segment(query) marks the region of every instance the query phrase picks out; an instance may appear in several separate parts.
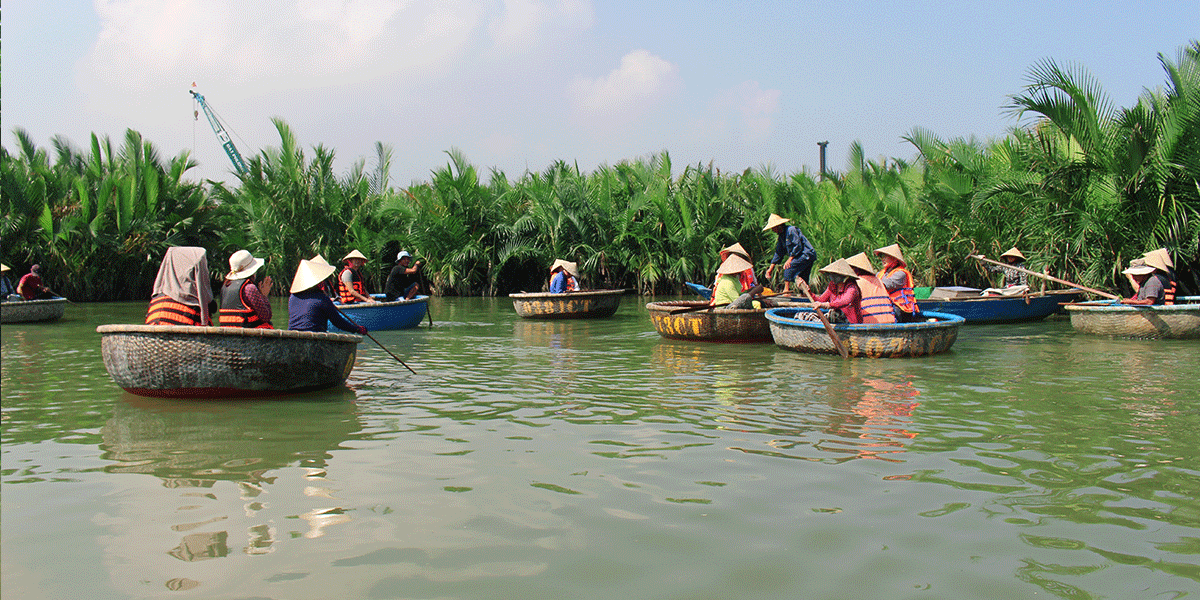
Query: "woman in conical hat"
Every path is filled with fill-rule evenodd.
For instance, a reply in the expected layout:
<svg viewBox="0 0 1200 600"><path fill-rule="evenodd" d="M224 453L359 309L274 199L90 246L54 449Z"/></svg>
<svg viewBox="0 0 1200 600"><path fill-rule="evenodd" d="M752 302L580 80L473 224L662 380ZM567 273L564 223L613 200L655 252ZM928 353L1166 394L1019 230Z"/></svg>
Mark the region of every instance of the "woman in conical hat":
<svg viewBox="0 0 1200 600"><path fill-rule="evenodd" d="M729 254L717 271L717 279L710 305L727 305L731 308L741 308L749 303L752 296L761 293L762 289L760 286L752 286L748 290L743 290L740 275L752 267L748 260L737 254Z"/></svg>
<svg viewBox="0 0 1200 600"><path fill-rule="evenodd" d="M16 294L16 287L9 279L7 274L11 269L6 265L0 264L0 301L7 301L10 295Z"/></svg>
<svg viewBox="0 0 1200 600"><path fill-rule="evenodd" d="M556 260L551 267L551 280L549 289L550 293L565 293L579 290L577 275L577 263L559 259Z"/></svg>
<svg viewBox="0 0 1200 600"><path fill-rule="evenodd" d="M337 283L339 298L342 304L351 304L361 302L378 302L366 291L365 280L360 271L363 265L367 262L367 258L360 251L354 249L341 259L346 264L339 274Z"/></svg>
<svg viewBox="0 0 1200 600"><path fill-rule="evenodd" d="M883 259L884 267L876 276L886 288L892 301L901 312L897 314L900 320L905 322L916 320L918 311L915 298L913 278L898 244L893 244L875 250L875 254Z"/></svg>
<svg viewBox="0 0 1200 600"><path fill-rule="evenodd" d="M886 289L876 276L874 268L866 253L861 252L846 260L856 273L857 279L856 283L860 291L860 305L863 323L873 324L896 323L896 310Z"/></svg>
<svg viewBox="0 0 1200 600"><path fill-rule="evenodd" d="M367 333L366 328L347 319L335 306L323 290L323 282L336 271L336 267L328 264L318 255L312 260L301 260L291 285L288 303L288 329L303 331L326 332L328 322L345 331L361 334Z"/></svg>
<svg viewBox="0 0 1200 600"><path fill-rule="evenodd" d="M983 265L986 271L1003 273L1003 280L1002 287L1007 288L1014 288L1018 286L1023 286L1028 287L1028 277L1026 273L1000 265L987 264ZM1014 246L1000 255L999 259L1015 267L1020 267L1024 264L1026 257ZM1007 290L1009 294L1013 290Z"/></svg>
<svg viewBox="0 0 1200 600"><path fill-rule="evenodd" d="M857 275L853 267L844 258L840 258L819 270L828 276L829 282L825 290L820 296L816 297L814 307L820 309L831 310L831 321L858 324L862 323L861 302L861 292L856 283Z"/></svg>
<svg viewBox="0 0 1200 600"><path fill-rule="evenodd" d="M722 249L719 253L720 260L722 265L731 256L740 256L749 266L743 271L738 274L742 294L759 284L754 273L753 264L748 253L740 243L735 242L734 244ZM714 280L713 289L715 295L715 286L721 275L719 272Z"/></svg>

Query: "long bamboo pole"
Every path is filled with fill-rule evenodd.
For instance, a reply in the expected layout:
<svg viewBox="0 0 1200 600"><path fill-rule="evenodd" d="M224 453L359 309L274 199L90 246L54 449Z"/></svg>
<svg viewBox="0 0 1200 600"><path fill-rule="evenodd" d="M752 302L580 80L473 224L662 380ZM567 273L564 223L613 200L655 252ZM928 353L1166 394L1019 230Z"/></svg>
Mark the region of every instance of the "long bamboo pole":
<svg viewBox="0 0 1200 600"><path fill-rule="evenodd" d="M1021 272L1037 277L1055 282L1082 290L1100 296L1111 299L1120 300L1120 297L1109 293L1090 288L1046 274L1033 271L987 258L982 255L969 255L969 257L984 262L990 263Z"/></svg>

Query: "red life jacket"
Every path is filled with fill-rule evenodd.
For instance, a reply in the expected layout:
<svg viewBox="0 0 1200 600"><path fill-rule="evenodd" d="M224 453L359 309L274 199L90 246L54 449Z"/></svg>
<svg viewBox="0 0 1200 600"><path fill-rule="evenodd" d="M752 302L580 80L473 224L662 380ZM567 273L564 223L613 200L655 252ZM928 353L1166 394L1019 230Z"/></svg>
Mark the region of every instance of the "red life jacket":
<svg viewBox="0 0 1200 600"><path fill-rule="evenodd" d="M177 302L168 295L160 295L151 299L145 323L151 325L201 326L201 313L198 307L191 306Z"/></svg>
<svg viewBox="0 0 1200 600"><path fill-rule="evenodd" d="M358 298L351 294L351 290L360 294L365 297L367 295L362 275L358 271L346 265L338 275L337 282L340 302L343 304L350 304L360 302ZM347 287L342 280L342 276L347 270L351 273L352 281L352 287Z"/></svg>
<svg viewBox="0 0 1200 600"><path fill-rule="evenodd" d="M889 294L878 278L873 275L859 275L857 283L861 293L860 306L862 314L862 322L868 324L895 323L896 321L892 301Z"/></svg>
<svg viewBox="0 0 1200 600"><path fill-rule="evenodd" d="M219 325L224 326L272 329L271 324L262 320L246 300L244 295L245 286L250 281L248 277L239 283L229 282L222 286L221 293L221 301L219 313Z"/></svg>
<svg viewBox="0 0 1200 600"><path fill-rule="evenodd" d="M917 312L917 308L913 286L913 279L906 267L898 266L891 270L885 269L878 274L878 279L883 280L889 275L898 271L903 273L905 277L905 281L902 286L894 290L888 292L890 298L894 305L898 307L905 312L912 314Z"/></svg>

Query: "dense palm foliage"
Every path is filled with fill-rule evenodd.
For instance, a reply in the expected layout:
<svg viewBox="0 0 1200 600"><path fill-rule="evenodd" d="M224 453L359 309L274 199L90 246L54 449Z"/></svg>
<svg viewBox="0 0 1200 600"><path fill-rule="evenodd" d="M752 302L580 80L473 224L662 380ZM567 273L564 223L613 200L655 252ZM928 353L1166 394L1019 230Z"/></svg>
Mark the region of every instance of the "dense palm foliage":
<svg viewBox="0 0 1200 600"><path fill-rule="evenodd" d="M784 176L768 168L724 172L710 164L675 167L667 153L583 172L564 160L512 180L496 169L484 176L456 149L428 181L400 190L389 185L391 150L378 143L373 168L360 161L341 177L333 172L334 151L318 145L306 152L284 121L275 121L280 143L253 156L235 186L211 183L211 190L181 179L192 164L186 154L166 162L132 130L120 148L94 137L88 154L55 139L53 159L17 130L18 152L0 154L4 262L20 269L36 261L48 265L50 284L80 299L146 298L161 253L169 245L199 244L211 250L210 265L218 276L227 256L242 247L268 259L267 272L285 283L300 259L320 254L333 261L354 248L369 256L368 285L378 289L399 248L424 257L433 287L442 294L500 294L544 286L546 265L559 257L579 262L586 287L627 287L647 293L677 292L684 281L707 281L716 268L719 249L737 240L764 266L773 250L774 236L760 230L770 212L791 217L817 248L819 263L893 243L902 245L920 284L986 285L986 276L968 254L996 255L1014 244L1027 252L1032 266L1092 287L1118 287L1126 260L1163 245L1174 253L1184 284L1196 293L1200 236L1200 43L1192 42L1173 59L1160 55L1167 84L1144 92L1134 107L1117 109L1086 70L1045 60L1031 68L1029 85L1009 99L1008 108L1021 124L1001 140L945 139L919 128L904 136L917 152L916 160L869 160L855 143L845 172L819 178L804 172Z"/></svg>

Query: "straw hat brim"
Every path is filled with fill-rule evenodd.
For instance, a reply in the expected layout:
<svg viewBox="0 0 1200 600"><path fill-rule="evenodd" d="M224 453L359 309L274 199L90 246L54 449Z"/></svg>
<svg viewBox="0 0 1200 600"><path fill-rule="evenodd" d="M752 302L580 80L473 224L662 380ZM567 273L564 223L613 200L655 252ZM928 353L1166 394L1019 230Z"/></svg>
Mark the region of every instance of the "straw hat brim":
<svg viewBox="0 0 1200 600"><path fill-rule="evenodd" d="M777 226L783 224L790 222L791 218L784 218L777 214L772 213L769 217L766 225L763 229L763 231L767 231L772 229Z"/></svg>
<svg viewBox="0 0 1200 600"><path fill-rule="evenodd" d="M819 271L823 273L843 275L848 277L857 278L858 275L847 261L840 257L839 259L820 269Z"/></svg>
<svg viewBox="0 0 1200 600"><path fill-rule="evenodd" d="M752 264L742 257L735 253L733 253L723 262L717 270L718 274L723 275L740 273L748 269L752 269Z"/></svg>
<svg viewBox="0 0 1200 600"><path fill-rule="evenodd" d="M265 264L265 260L260 258L254 258L252 263L238 270L229 272L224 279L229 280L238 280L247 278L251 276L255 273Z"/></svg>
<svg viewBox="0 0 1200 600"><path fill-rule="evenodd" d="M890 256L902 262L907 263L898 244L893 244L873 251L877 254L883 254L887 256Z"/></svg>
<svg viewBox="0 0 1200 600"><path fill-rule="evenodd" d="M300 292L310 289L322 282L336 271L336 267L329 265L325 263L307 260L301 260L290 288L290 293L294 294Z"/></svg>
<svg viewBox="0 0 1200 600"><path fill-rule="evenodd" d="M870 273L874 273L875 269L866 253L865 252L861 252L845 260L854 268Z"/></svg>
<svg viewBox="0 0 1200 600"><path fill-rule="evenodd" d="M355 258L361 259L365 261L369 259L356 249L350 252L342 258L342 262Z"/></svg>
<svg viewBox="0 0 1200 600"><path fill-rule="evenodd" d="M1136 275L1144 275L1152 273L1155 269L1154 267L1147 265L1134 265L1122 271L1123 274Z"/></svg>
<svg viewBox="0 0 1200 600"><path fill-rule="evenodd" d="M1013 257L1017 258L1021 260L1025 260L1027 258L1014 246L1000 255L1000 258Z"/></svg>

